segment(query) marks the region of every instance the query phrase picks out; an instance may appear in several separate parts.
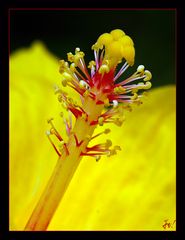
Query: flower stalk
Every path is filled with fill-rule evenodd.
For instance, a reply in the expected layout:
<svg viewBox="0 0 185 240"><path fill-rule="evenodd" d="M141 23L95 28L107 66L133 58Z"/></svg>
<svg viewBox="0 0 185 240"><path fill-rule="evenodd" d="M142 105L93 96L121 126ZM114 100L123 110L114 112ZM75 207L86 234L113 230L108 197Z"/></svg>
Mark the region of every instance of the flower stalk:
<svg viewBox="0 0 185 240"><path fill-rule="evenodd" d="M98 125L102 126L106 123L113 123L121 127L124 120L124 111L133 109L131 107L132 104L142 104L141 98L144 93L138 94L138 91L150 89L151 85L149 81L151 78L151 74L148 70L144 70L144 66L140 65L135 73L127 79L118 82L118 80L127 68L134 63L135 52L133 42L129 36L125 35L123 31L117 29L109 33L105 33L100 36L97 41L92 47L94 51L95 61L89 61L90 74L87 68L84 59L84 53L77 47L75 51L75 55L68 53L68 61L71 62L71 65L63 60L60 61L60 69L62 84L63 88L55 87L55 93L58 94L58 100L67 111L72 113L77 120L72 128L72 121L69 115L69 121L63 117L66 127L66 132L68 136L68 141L64 142L63 138L54 126L51 119L47 122L51 125L51 129L46 133L58 156L58 160L56 166L52 175L24 230L27 231L42 231L46 230L71 180L83 156L92 156L98 161L102 155L110 156L116 154L118 150L121 150L119 146L115 146L111 149L112 143L109 139L104 143L98 144L93 146L89 146L89 142L96 137L102 134L108 134L110 130L106 129L100 133L93 136L93 132ZM81 105L78 104L62 89L65 87L70 87L80 95L81 101ZM51 135L56 136L60 143L59 150L51 140ZM123 58L127 61L116 74L116 68ZM136 84L131 83L142 79L145 82L140 82Z"/></svg>

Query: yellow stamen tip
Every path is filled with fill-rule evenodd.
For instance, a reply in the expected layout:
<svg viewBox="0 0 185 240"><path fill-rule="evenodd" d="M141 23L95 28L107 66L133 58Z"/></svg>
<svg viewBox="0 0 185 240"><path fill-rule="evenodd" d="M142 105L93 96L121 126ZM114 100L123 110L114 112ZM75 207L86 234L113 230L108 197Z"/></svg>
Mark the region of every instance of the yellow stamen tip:
<svg viewBox="0 0 185 240"><path fill-rule="evenodd" d="M123 123L125 119L125 116L121 116L123 117L117 118L115 119L114 123L118 126L122 126Z"/></svg>
<svg viewBox="0 0 185 240"><path fill-rule="evenodd" d="M70 68L71 71L74 72L76 67L75 63L71 63Z"/></svg>
<svg viewBox="0 0 185 240"><path fill-rule="evenodd" d="M115 87L114 89L114 93L119 94L123 94L127 91L126 90L124 87L120 86L119 87Z"/></svg>
<svg viewBox="0 0 185 240"><path fill-rule="evenodd" d="M70 51L68 54L67 52L67 57L69 62L73 62L74 60L74 56Z"/></svg>
<svg viewBox="0 0 185 240"><path fill-rule="evenodd" d="M48 130L45 132L48 137L50 134L51 134L49 130Z"/></svg>
<svg viewBox="0 0 185 240"><path fill-rule="evenodd" d="M49 118L47 121L47 123L51 123L52 120L53 122L53 118Z"/></svg>
<svg viewBox="0 0 185 240"><path fill-rule="evenodd" d="M106 134L110 133L111 130L109 129L105 129L104 132Z"/></svg>
<svg viewBox="0 0 185 240"><path fill-rule="evenodd" d="M147 81L151 80L152 76L151 72L147 70L146 71L145 69L144 74L147 76L142 80Z"/></svg>
<svg viewBox="0 0 185 240"><path fill-rule="evenodd" d="M110 70L108 66L109 65L104 64L100 66L102 67L99 68L99 73L101 74L108 73Z"/></svg>
<svg viewBox="0 0 185 240"><path fill-rule="evenodd" d="M89 62L88 68L90 68L90 69L94 66L96 66L95 60L94 62L93 60Z"/></svg>
<svg viewBox="0 0 185 240"><path fill-rule="evenodd" d="M79 85L81 89L85 89L88 90L89 89L89 85L85 82L86 81L80 80Z"/></svg>
<svg viewBox="0 0 185 240"><path fill-rule="evenodd" d="M118 145L117 145L113 147L115 148L113 149L121 151L121 147Z"/></svg>
<svg viewBox="0 0 185 240"><path fill-rule="evenodd" d="M95 156L97 162L98 161L99 161L101 157L102 156Z"/></svg>
<svg viewBox="0 0 185 240"><path fill-rule="evenodd" d="M144 73L144 69L145 69L144 65L139 65L137 69L137 72L140 73Z"/></svg>
<svg viewBox="0 0 185 240"><path fill-rule="evenodd" d="M150 81L148 81L143 85L145 86L144 89L146 89L146 90L151 88L152 85Z"/></svg>
<svg viewBox="0 0 185 240"><path fill-rule="evenodd" d="M118 101L117 100L113 100L113 108L117 108L118 106Z"/></svg>
<svg viewBox="0 0 185 240"><path fill-rule="evenodd" d="M68 73L67 72L63 72L61 75L61 78L62 84L65 88L67 86L67 82L72 80L72 76Z"/></svg>
<svg viewBox="0 0 185 240"><path fill-rule="evenodd" d="M69 66L68 62L63 61L65 60L60 60L59 63L59 71L62 75L63 71L64 73L65 71L68 67Z"/></svg>
<svg viewBox="0 0 185 240"><path fill-rule="evenodd" d="M133 93L135 94L131 97L131 100L136 100L138 98L138 94L137 93Z"/></svg>
<svg viewBox="0 0 185 240"><path fill-rule="evenodd" d="M98 120L98 124L101 126L103 126L104 118L103 117L99 117Z"/></svg>
<svg viewBox="0 0 185 240"><path fill-rule="evenodd" d="M55 129L51 128L50 130L50 134L54 134L55 133Z"/></svg>
<svg viewBox="0 0 185 240"><path fill-rule="evenodd" d="M112 146L112 141L108 139L107 139L105 144L108 149L110 146Z"/></svg>

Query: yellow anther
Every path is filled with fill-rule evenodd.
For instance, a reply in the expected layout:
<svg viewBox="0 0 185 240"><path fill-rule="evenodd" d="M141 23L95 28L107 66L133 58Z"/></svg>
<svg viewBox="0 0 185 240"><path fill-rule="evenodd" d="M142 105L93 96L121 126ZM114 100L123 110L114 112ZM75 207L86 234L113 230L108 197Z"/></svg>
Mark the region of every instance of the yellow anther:
<svg viewBox="0 0 185 240"><path fill-rule="evenodd" d="M71 63L70 68L70 69L73 73L76 69L76 67L75 63Z"/></svg>
<svg viewBox="0 0 185 240"><path fill-rule="evenodd" d="M150 71L146 70L145 69L144 74L147 76L142 80L147 81L149 81L152 77L152 75Z"/></svg>
<svg viewBox="0 0 185 240"><path fill-rule="evenodd" d="M148 81L145 83L141 82L137 84L139 86L136 88L141 89L147 89L151 88L152 85L150 81Z"/></svg>
<svg viewBox="0 0 185 240"><path fill-rule="evenodd" d="M52 120L53 122L53 118L49 118L47 121L47 123L51 123Z"/></svg>
<svg viewBox="0 0 185 240"><path fill-rule="evenodd" d="M121 126L123 123L125 119L125 116L121 116L123 117L116 118L114 122L117 126Z"/></svg>
<svg viewBox="0 0 185 240"><path fill-rule="evenodd" d="M96 156L95 157L96 161L99 161L101 157L100 155Z"/></svg>
<svg viewBox="0 0 185 240"><path fill-rule="evenodd" d="M93 60L89 62L88 68L90 68L90 69L94 66L96 66L95 60L94 62Z"/></svg>
<svg viewBox="0 0 185 240"><path fill-rule="evenodd" d="M114 89L114 93L119 94L123 94L127 91L126 90L124 87L120 86L115 88Z"/></svg>
<svg viewBox="0 0 185 240"><path fill-rule="evenodd" d="M140 73L144 73L144 69L145 69L144 65L139 65L137 69L137 72Z"/></svg>
<svg viewBox="0 0 185 240"><path fill-rule="evenodd" d="M118 145L117 145L113 147L115 148L113 149L121 151L121 147Z"/></svg>
<svg viewBox="0 0 185 240"><path fill-rule="evenodd" d="M54 128L51 128L50 130L50 134L54 134L56 132Z"/></svg>
<svg viewBox="0 0 185 240"><path fill-rule="evenodd" d="M89 88L89 86L84 80L80 80L79 85L81 89L87 89L88 91Z"/></svg>
<svg viewBox="0 0 185 240"><path fill-rule="evenodd" d="M72 80L72 77L69 73L65 72L62 74L62 77L69 81L70 80Z"/></svg>
<svg viewBox="0 0 185 240"><path fill-rule="evenodd" d="M64 67L65 67L65 61L63 60L59 60L59 65L61 69Z"/></svg>
<svg viewBox="0 0 185 240"><path fill-rule="evenodd" d="M65 87L67 84L67 82L72 80L72 76L68 73L67 72L63 72L61 76L62 85Z"/></svg>
<svg viewBox="0 0 185 240"><path fill-rule="evenodd" d="M62 80L61 80L63 87L66 87L67 85L67 81L68 80L64 79Z"/></svg>
<svg viewBox="0 0 185 240"><path fill-rule="evenodd" d="M61 94L58 95L58 100L59 102L63 102L63 95Z"/></svg>
<svg viewBox="0 0 185 240"><path fill-rule="evenodd" d="M109 129L105 129L104 132L106 134L110 133L111 130Z"/></svg>
<svg viewBox="0 0 185 240"><path fill-rule="evenodd" d="M118 101L117 100L113 100L113 108L119 107L118 106Z"/></svg>
<svg viewBox="0 0 185 240"><path fill-rule="evenodd" d="M123 31L119 29L114 29L116 30L112 30L110 33L115 41L116 40L117 40L124 36L125 34Z"/></svg>
<svg viewBox="0 0 185 240"><path fill-rule="evenodd" d="M104 105L105 107L109 107L110 106L109 99L107 97L104 101Z"/></svg>
<svg viewBox="0 0 185 240"><path fill-rule="evenodd" d="M77 66L78 64L80 59L84 57L85 56L84 52L80 51L81 52L77 52L74 56L73 54L73 61Z"/></svg>
<svg viewBox="0 0 185 240"><path fill-rule="evenodd" d="M103 44L102 46L99 46L97 42L96 43L92 45L91 49L93 50L97 50L96 51L103 48Z"/></svg>
<svg viewBox="0 0 185 240"><path fill-rule="evenodd" d="M131 93L133 94L138 92L139 88L134 88L136 89L132 89Z"/></svg>
<svg viewBox="0 0 185 240"><path fill-rule="evenodd" d="M110 148L108 147L112 146L112 141L108 139L107 139L105 144L106 148Z"/></svg>
<svg viewBox="0 0 185 240"><path fill-rule="evenodd" d="M102 63L101 67L100 67L98 72L101 74L108 73L110 70L108 66L109 65L103 64Z"/></svg>
<svg viewBox="0 0 185 240"><path fill-rule="evenodd" d="M73 98L69 97L68 100L69 103L73 105L75 105L76 104ZM78 106L77 104L76 106Z"/></svg>
<svg viewBox="0 0 185 240"><path fill-rule="evenodd" d="M80 48L78 47L76 47L75 50L75 54L79 52L80 52Z"/></svg>
<svg viewBox="0 0 185 240"><path fill-rule="evenodd" d="M98 119L98 123L101 127L102 125L103 127L104 119L103 117L99 117Z"/></svg>
<svg viewBox="0 0 185 240"><path fill-rule="evenodd" d="M81 58L83 58L85 55L85 53L81 51L78 53Z"/></svg>
<svg viewBox="0 0 185 240"><path fill-rule="evenodd" d="M45 132L47 136L51 136L49 135L51 134L49 130L48 130Z"/></svg>
<svg viewBox="0 0 185 240"><path fill-rule="evenodd" d="M113 155L117 154L118 149L120 152L121 148L121 147L117 145L115 146L114 147L114 148L109 150L108 154L108 158L109 157Z"/></svg>
<svg viewBox="0 0 185 240"><path fill-rule="evenodd" d="M107 155L109 157L116 154L117 153L115 149L111 149L111 151L110 149Z"/></svg>
<svg viewBox="0 0 185 240"><path fill-rule="evenodd" d="M144 88L142 89L150 89L152 85L150 81L148 81L144 84Z"/></svg>
<svg viewBox="0 0 185 240"><path fill-rule="evenodd" d="M60 60L59 63L60 64L59 68L59 72L62 73L65 71L66 71L66 70L69 66L68 62L63 61L65 60Z"/></svg>
<svg viewBox="0 0 185 240"><path fill-rule="evenodd" d="M139 99L137 99L133 102L137 105L141 105L143 102Z"/></svg>
<svg viewBox="0 0 185 240"><path fill-rule="evenodd" d="M67 57L69 62L74 62L74 56L70 51L68 54L67 52Z"/></svg>
<svg viewBox="0 0 185 240"><path fill-rule="evenodd" d="M136 100L138 98L138 94L137 93L133 93L135 94L131 97L131 100Z"/></svg>
<svg viewBox="0 0 185 240"><path fill-rule="evenodd" d="M132 111L132 106L131 108L130 104L126 104L128 105L124 105L124 109L130 112Z"/></svg>
<svg viewBox="0 0 185 240"><path fill-rule="evenodd" d="M62 93L62 89L60 88L56 85L54 85L54 92L55 94Z"/></svg>

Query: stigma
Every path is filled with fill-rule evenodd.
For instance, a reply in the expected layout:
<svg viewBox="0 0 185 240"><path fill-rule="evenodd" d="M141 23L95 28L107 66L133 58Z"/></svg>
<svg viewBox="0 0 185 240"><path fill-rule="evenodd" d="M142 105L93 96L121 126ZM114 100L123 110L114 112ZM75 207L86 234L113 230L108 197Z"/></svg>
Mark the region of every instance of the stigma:
<svg viewBox="0 0 185 240"><path fill-rule="evenodd" d="M97 41L92 47L92 49L96 51L95 55L98 55L99 50L100 50L104 49L105 53L104 57L103 57L102 61L103 65L105 63L110 67L116 67L117 64L121 62L123 58L128 62L128 64L132 66L134 64L134 60L135 54L134 44L131 38L127 35L123 31L119 29L114 29L116 30L113 30L109 33L105 33L100 36Z"/></svg>

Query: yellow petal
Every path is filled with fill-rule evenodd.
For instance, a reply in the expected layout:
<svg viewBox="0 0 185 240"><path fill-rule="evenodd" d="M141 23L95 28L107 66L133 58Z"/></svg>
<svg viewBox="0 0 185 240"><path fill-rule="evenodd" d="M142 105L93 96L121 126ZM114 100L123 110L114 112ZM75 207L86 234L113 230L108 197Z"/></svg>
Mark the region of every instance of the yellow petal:
<svg viewBox="0 0 185 240"><path fill-rule="evenodd" d="M175 86L167 86L152 90L143 105L135 108L133 112L127 114L125 124L120 128L110 125L112 144L120 145L122 149L118 154L109 158L104 157L98 162L90 158L84 158L81 163L49 226L48 230L163 230L164 219L174 222L176 217L175 196L175 177L176 173L175 144ZM36 43L29 49L24 49L13 54L10 61L10 230L23 230L26 223L55 165L57 157L44 134L48 127L46 121L50 116L55 117L56 126L64 134L64 128L58 116L61 110L52 89L54 83L60 84L60 75L58 71L58 60L48 52L41 43ZM105 135L93 142L104 142ZM96 132L101 131L103 127L99 127ZM175 227L168 230L175 230Z"/></svg>
<svg viewBox="0 0 185 240"><path fill-rule="evenodd" d="M45 134L45 131L49 128L46 120L52 116L59 119L58 115L60 110L60 107L57 102L56 97L53 93L53 84L59 82L60 76L58 72L58 60L46 50L45 46L39 42L35 42L31 48L27 49L23 49L14 53L11 57L10 62L10 229L14 230L15 229L19 230L23 229L25 224L33 209L33 206L37 201L41 191L46 183L48 178L50 175L57 159L56 154L51 147Z"/></svg>
<svg viewBox="0 0 185 240"><path fill-rule="evenodd" d="M143 105L134 109L134 112L128 114L127 119L122 129L112 126L112 142L120 145L122 149L117 155L107 159L103 158L97 163L95 160L84 158L79 167L49 227L49 230L59 230L63 229L68 230L163 230L164 220L168 219L172 224L176 218L176 178L175 139L176 135L175 130L175 86L166 86L151 91L149 96ZM168 230L176 230L174 226Z"/></svg>

